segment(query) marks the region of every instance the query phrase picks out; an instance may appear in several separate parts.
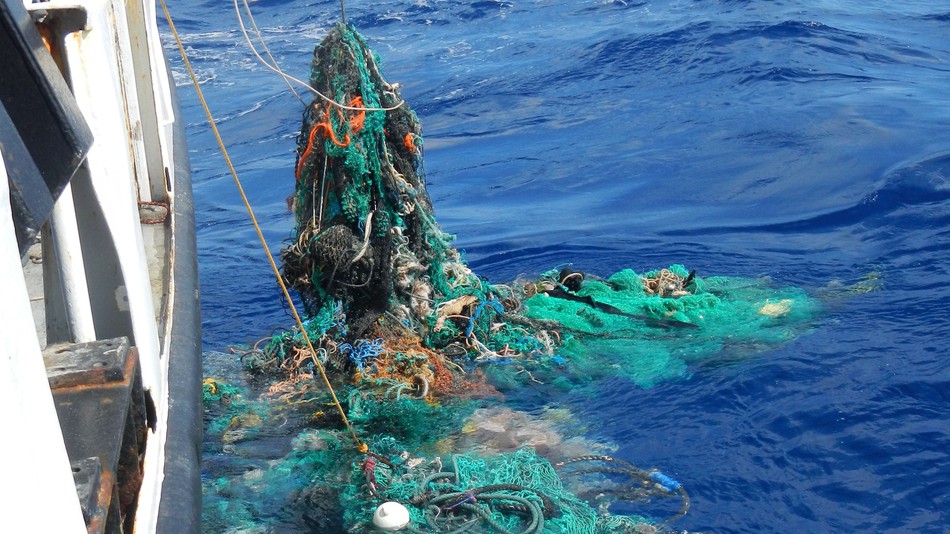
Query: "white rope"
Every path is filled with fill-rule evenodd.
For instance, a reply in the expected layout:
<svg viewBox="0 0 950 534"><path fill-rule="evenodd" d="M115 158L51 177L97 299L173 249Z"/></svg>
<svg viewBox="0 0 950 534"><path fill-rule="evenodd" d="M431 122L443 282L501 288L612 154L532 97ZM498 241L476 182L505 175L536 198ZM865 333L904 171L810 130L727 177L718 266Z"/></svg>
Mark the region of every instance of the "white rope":
<svg viewBox="0 0 950 534"><path fill-rule="evenodd" d="M277 62L267 46L262 33L257 25L250 8L247 0L243 0L243 4L254 32L267 56L270 60L271 64L265 63L265 65L274 66L285 83L297 99L305 106L307 105L295 89L285 73L277 66ZM240 11L237 8L237 4L235 1L235 6L238 17L239 25L241 26L243 35L248 43L255 52L254 47L248 37ZM263 60L258 54L258 60Z"/></svg>
<svg viewBox="0 0 950 534"><path fill-rule="evenodd" d="M243 36L250 49L259 62L268 69L282 77L289 87L291 81L296 82L327 102L343 110L356 111L391 111L399 108L405 103L401 99L396 105L389 107L358 107L342 104L325 95L305 82L283 71L279 66L264 44L263 37L254 20L247 0L242 0L252 25L268 56L273 61L273 65L263 58L250 38L237 0L234 0L234 7ZM291 88L298 99L302 100L296 92Z"/></svg>
<svg viewBox="0 0 950 534"><path fill-rule="evenodd" d="M356 262L364 256L368 249L370 235L372 227L372 219L375 211L370 211L366 220L364 232L363 244L357 255L350 261L350 266L354 265Z"/></svg>

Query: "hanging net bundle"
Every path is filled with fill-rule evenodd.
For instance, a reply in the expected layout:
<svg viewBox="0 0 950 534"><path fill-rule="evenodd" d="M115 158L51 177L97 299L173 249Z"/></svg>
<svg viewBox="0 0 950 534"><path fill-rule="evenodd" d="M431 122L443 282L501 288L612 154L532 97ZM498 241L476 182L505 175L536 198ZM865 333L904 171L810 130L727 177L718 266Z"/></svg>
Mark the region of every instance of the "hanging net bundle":
<svg viewBox="0 0 950 534"><path fill-rule="evenodd" d="M332 29L315 50L310 85L331 99L316 97L304 112L297 148L295 189L288 201L296 221L293 236L281 254L283 278L298 294L306 313L305 328L316 353L311 353L300 330L289 329L238 351L247 368L276 380L264 393L237 395L223 383L206 382L206 401L213 419L209 433L221 440L221 453L241 450L241 444L279 433L289 420L304 428L285 457L251 483L239 476L245 492L265 492L267 487L293 485L296 505L326 507L318 530L342 528L358 531L381 501L397 501L408 507L415 532L637 532L645 519L607 514L605 504L582 498L584 491L626 502L659 497L683 498L683 514L689 501L679 484L658 472L645 471L598 454L594 447L566 447L571 440L543 424L480 408L527 383L568 389L614 375L648 388L659 381L687 376L691 365L716 354L731 357L763 352L802 333L819 308L800 288L776 288L767 280L701 276L680 264L641 273L626 269L603 278L562 266L534 277L496 285L474 274L438 224L425 185L422 129L416 116L400 97L398 86L383 80L378 59L355 29L341 24ZM327 406L330 400L313 379L315 361L325 367L339 388L347 416L366 438L373 454L355 460L345 447L339 418ZM233 478L214 478L205 497L219 506L211 522L237 514L220 494L235 491ZM561 481L593 478L614 483L613 489L596 488L598 481L585 480L574 493ZM577 458L596 465L577 470ZM249 517L260 517L262 510L241 510Z"/></svg>
<svg viewBox="0 0 950 534"><path fill-rule="evenodd" d="M609 373L624 375L643 385L683 374L690 363L721 350L751 351L792 339L817 308L800 289L773 289L767 280L702 278L678 265L640 275L625 269L604 280L564 268L506 285L490 283L474 274L436 221L422 171L423 139L419 120L398 94L398 87L382 79L378 59L354 29L340 24L316 48L310 84L334 101L316 98L305 111L298 140L295 190L290 202L295 218L294 242L282 251L283 274L287 283L299 293L309 318L307 326L311 339L320 340L318 358L328 361L331 369L354 374L358 379L419 396L488 395L493 387L478 383L470 371L482 364L501 379L507 367L529 380L555 374L570 381L585 381ZM289 332L276 338L266 351L270 360L292 370L311 356L299 357L304 344L299 333Z"/></svg>

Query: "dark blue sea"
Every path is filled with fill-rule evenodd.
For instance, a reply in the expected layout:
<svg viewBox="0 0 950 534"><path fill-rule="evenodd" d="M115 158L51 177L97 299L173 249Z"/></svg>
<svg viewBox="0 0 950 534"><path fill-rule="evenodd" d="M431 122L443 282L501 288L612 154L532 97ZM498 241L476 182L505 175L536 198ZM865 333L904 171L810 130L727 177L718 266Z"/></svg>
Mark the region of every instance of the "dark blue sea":
<svg viewBox="0 0 950 534"><path fill-rule="evenodd" d="M565 264L605 276L626 266L641 271L682 263L702 274L769 279L823 297L822 310L802 336L749 358L712 358L690 368L685 377L642 388L618 378L599 383L599 395L545 399L571 408L596 438L617 445L616 456L640 465L660 468L687 487L693 506L675 528L710 532L950 532L950 162L950 6L943 2L516 0L380 0L346 3L346 16L380 56L387 81L396 82L423 125L426 177L440 225L455 235L473 270L497 283ZM244 43L231 2L172 0L169 5L205 93L274 254L278 252L294 224L284 199L294 190L295 137L303 108L278 77L259 66ZM210 354L269 334L292 323L165 24L163 36L181 97L193 167L202 299L203 344ZM269 47L287 72L306 79L313 48L341 15L338 1L260 0L250 4ZM206 373L228 374L220 358L206 364ZM856 284L866 290L841 293L827 290Z"/></svg>

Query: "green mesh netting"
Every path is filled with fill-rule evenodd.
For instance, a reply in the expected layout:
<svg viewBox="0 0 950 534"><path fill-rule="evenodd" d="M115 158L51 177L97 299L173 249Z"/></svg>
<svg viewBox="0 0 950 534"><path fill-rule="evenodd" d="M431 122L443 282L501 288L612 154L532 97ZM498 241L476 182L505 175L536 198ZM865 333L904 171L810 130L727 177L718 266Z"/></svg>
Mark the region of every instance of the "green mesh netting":
<svg viewBox="0 0 950 534"><path fill-rule="evenodd" d="M305 111L298 143L297 180L292 204L296 222L293 243L282 251L284 279L299 292L309 315L308 335L317 342L320 361L366 385L399 397L491 396L492 387L468 371L481 365L496 387L508 388L527 381L552 381L569 385L618 374L646 387L664 379L685 376L691 363L717 353L741 354L772 347L799 334L818 308L801 290L772 288L766 281L699 277L678 265L640 275L626 269L605 280L564 269L508 285L492 284L474 275L436 222L422 172L422 130L411 108L399 99L398 88L382 79L377 59L356 30L340 24L316 47L311 82L314 87L335 99L336 104L317 97ZM291 373L311 361L299 332L288 332L276 337L250 365L279 367Z"/></svg>
<svg viewBox="0 0 950 534"><path fill-rule="evenodd" d="M609 376L623 376L644 387L652 386L658 381L686 376L690 365L714 355L740 356L762 351L794 338L801 333L818 311L818 304L802 290L794 287L774 288L767 279L757 280L725 277L693 278L683 265L674 265L667 269L651 271L640 275L629 269L616 273L605 280L586 280L574 294L591 301L566 300L542 292L524 301L524 315L530 318L556 321L560 326L562 344L556 353L576 381L589 381ZM551 378L550 369L536 363L539 372Z"/></svg>
<svg viewBox="0 0 950 534"><path fill-rule="evenodd" d="M344 489L342 497L348 504L343 524L356 529L366 525L366 518L371 517L380 500L405 503L412 519L408 532L503 532L584 534L615 532L633 531L638 525L648 524L644 518L613 516L601 513L563 487L560 476L550 462L528 449L520 449L514 452L485 457L466 455L453 455L445 461L430 461L407 471L400 467L406 460L397 454L393 456L396 462L392 467L378 463L370 470L364 465L352 467L352 478L367 482L361 488L351 484ZM377 450L399 450L398 444L383 439L375 444ZM374 491L370 495L365 486L373 483Z"/></svg>
<svg viewBox="0 0 950 534"><path fill-rule="evenodd" d="M290 201L295 220L294 236L281 255L284 280L298 293L306 311L304 326L315 350L312 354L299 330L290 329L238 350L247 369L271 382L258 386L259 399L251 400L214 381L205 383L212 451L248 458L260 452L254 444L275 448L280 436L297 435L284 455L261 466L206 481L206 528L230 517L274 524L294 520L273 510L297 510L316 531L364 530L377 504L390 499L408 506L415 532L638 532L646 528L643 518L609 514L610 502L681 496L685 505L673 519L685 514L689 499L681 486L661 473L645 471L601 454L598 445L565 437L562 430L515 413L485 409L500 402L503 392L540 383L568 389L610 376L620 376L644 387L687 375L695 364L711 357L730 358L766 351L801 334L819 309L814 299L798 288L776 288L766 280L700 276L680 265L639 274L627 268L605 279L563 267L509 284L492 284L474 274L436 222L422 172L423 138L417 117L381 75L377 58L354 28L338 24L315 49L310 82L333 102L317 97L305 110L298 140L295 189ZM317 362L329 372L354 428L370 447L369 456L356 455L326 392L313 377ZM595 465L561 472L550 464L573 456ZM563 477L583 482L567 489ZM232 502L234 496L251 501L239 506Z"/></svg>
<svg viewBox="0 0 950 534"><path fill-rule="evenodd" d="M614 491L620 499L637 500L653 497L679 497L675 489L656 486L649 473L603 456L575 459L613 462L610 467L571 471L566 464L558 468L532 449L523 447L457 454L459 436L481 432L477 437L485 446L503 436L484 433L506 419L522 428L518 430L540 436L554 427L527 416L493 408L474 414L470 403L441 409L436 418L417 401L374 400L369 406L356 389L341 392L347 400L347 412L365 433L372 452L367 458L353 455L348 433L325 421L316 424L307 412L322 405L324 398L310 408L295 405L291 411L280 399L279 387L259 396L250 389L215 380L214 385L232 392L230 397L207 396L204 405L216 422L208 426L209 440L223 445L222 450L206 450L205 472L215 472L204 480L203 531L211 533L266 532L299 529L301 523L318 532L372 532L372 515L381 502L397 502L406 506L413 521L405 531L417 533L463 532L562 533L638 532L651 524L642 516L613 516L577 496L562 483L562 475L571 480L580 473L625 474L629 480L586 487L588 493L603 495ZM286 445L287 452L277 459L261 461L259 455L276 446L281 427L298 425L307 420L313 427L302 430ZM215 467L224 452L231 458L225 470ZM415 426L415 432L403 434L397 430Z"/></svg>

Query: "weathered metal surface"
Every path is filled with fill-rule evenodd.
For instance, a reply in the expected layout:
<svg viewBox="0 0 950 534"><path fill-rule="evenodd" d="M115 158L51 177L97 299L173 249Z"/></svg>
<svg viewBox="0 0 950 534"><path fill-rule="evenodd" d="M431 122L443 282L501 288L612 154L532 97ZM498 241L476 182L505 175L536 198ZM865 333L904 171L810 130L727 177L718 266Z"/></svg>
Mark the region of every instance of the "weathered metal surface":
<svg viewBox="0 0 950 534"><path fill-rule="evenodd" d="M103 484L102 467L98 458L93 457L75 461L71 463L72 470L83 516L90 533L101 532L105 524L105 512L100 504L100 495Z"/></svg>
<svg viewBox="0 0 950 534"><path fill-rule="evenodd" d="M54 345L44 351L54 401L66 441L66 448L71 461L75 462L90 458L97 458L100 465L99 510L106 510L104 521L99 521L94 514L86 520L90 532L114 532L131 531L137 498L142 479L142 460L145 451L146 425L146 403L135 347L130 347L127 337L85 343Z"/></svg>
<svg viewBox="0 0 950 534"><path fill-rule="evenodd" d="M54 389L65 388L73 386L84 386L99 385L124 381L128 372L126 368L130 362L129 356L130 346L127 338L115 338L115 339L83 343L54 345L47 348L44 352L50 386Z"/></svg>
<svg viewBox="0 0 950 534"><path fill-rule="evenodd" d="M8 147L4 149L3 158L18 157L7 160L20 254L24 253L52 208L54 202L84 159L92 144L92 135L51 55L47 52L33 21L19 0L2 0L0 4L0 50L5 51L0 56L0 106L6 110L0 116L4 140L22 146L24 150L11 151Z"/></svg>

